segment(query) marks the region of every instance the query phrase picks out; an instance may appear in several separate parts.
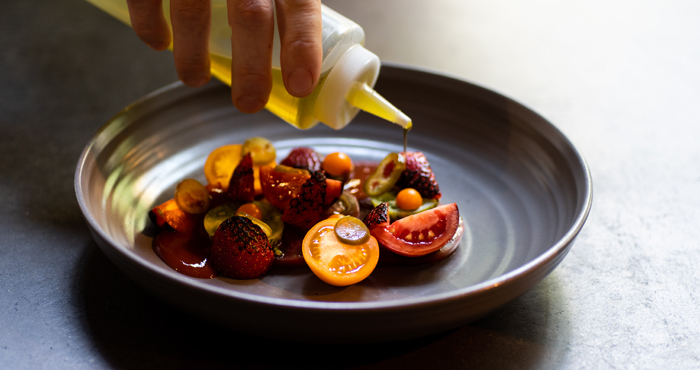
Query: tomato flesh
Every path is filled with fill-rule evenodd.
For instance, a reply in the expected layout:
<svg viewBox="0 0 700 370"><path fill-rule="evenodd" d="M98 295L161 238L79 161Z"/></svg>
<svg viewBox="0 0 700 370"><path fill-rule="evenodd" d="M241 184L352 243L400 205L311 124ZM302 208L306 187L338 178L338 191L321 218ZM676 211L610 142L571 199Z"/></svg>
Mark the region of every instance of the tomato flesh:
<svg viewBox="0 0 700 370"><path fill-rule="evenodd" d="M388 226L371 229L371 233L380 244L393 252L403 256L412 257L424 256L440 249L454 236L459 226L459 212L456 204L452 203L406 217L395 222Z"/></svg>
<svg viewBox="0 0 700 370"><path fill-rule="evenodd" d="M375 238L370 236L366 242L358 245L351 245L340 242L336 236L334 229L338 219L332 218L321 221L306 234L302 244L302 250L304 259L314 274L326 283L337 286L345 286L357 283L365 279L376 267L379 257L379 246Z"/></svg>

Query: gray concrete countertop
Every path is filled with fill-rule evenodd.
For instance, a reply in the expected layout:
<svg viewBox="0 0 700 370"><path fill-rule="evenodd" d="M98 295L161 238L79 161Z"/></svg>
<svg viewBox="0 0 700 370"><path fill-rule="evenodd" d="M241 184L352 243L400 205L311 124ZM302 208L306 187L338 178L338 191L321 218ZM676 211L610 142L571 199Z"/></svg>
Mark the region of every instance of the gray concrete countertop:
<svg viewBox="0 0 700 370"><path fill-rule="evenodd" d="M516 0L476 1L333 0L325 3L365 27L368 48L376 52L381 59L445 72L498 91L526 105L548 118L570 138L588 160L593 175L594 204L588 221L566 260L534 289L485 318L455 330L415 340L378 345L324 346L264 340L226 331L182 313L146 293L113 265L92 240L75 200L73 181L75 166L85 143L106 120L136 99L177 79L169 52L157 53L142 45L130 29L82 0L28 1L5 1L0 18L0 367L13 369L190 368L426 368L533 368L700 368L700 248L700 108L700 3L693 1L590 1Z"/></svg>

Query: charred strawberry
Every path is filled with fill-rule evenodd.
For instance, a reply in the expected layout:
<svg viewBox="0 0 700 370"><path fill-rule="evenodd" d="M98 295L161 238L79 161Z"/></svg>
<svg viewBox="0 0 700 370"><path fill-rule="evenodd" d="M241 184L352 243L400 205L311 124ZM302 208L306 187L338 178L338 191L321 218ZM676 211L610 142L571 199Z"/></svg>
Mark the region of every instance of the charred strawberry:
<svg viewBox="0 0 700 370"><path fill-rule="evenodd" d="M307 147L298 147L293 149L285 159L280 163L283 165L295 168L305 169L313 172L321 170L323 158L320 154L311 148Z"/></svg>
<svg viewBox="0 0 700 370"><path fill-rule="evenodd" d="M325 175L321 170L313 173L309 179L302 185L298 196L291 200L283 213L282 218L283 222L299 228L309 229L322 219L323 212L325 207L326 192L327 184Z"/></svg>
<svg viewBox="0 0 700 370"><path fill-rule="evenodd" d="M425 155L421 152L406 152L406 168L405 168L396 184L399 188L412 188L418 191L423 198L430 199L439 199L441 195L435 176Z"/></svg>
<svg viewBox="0 0 700 370"><path fill-rule="evenodd" d="M235 169L229 182L228 190L230 195L234 201L250 202L253 201L255 195L254 184L254 174L252 157L250 153L247 153L241 160Z"/></svg>
<svg viewBox="0 0 700 370"><path fill-rule="evenodd" d="M262 276L269 270L274 260L274 254L267 237L261 228L246 217L238 216L233 216L222 223L217 229L213 237L210 255L210 261L216 270L222 275L238 279L250 279Z"/></svg>
<svg viewBox="0 0 700 370"><path fill-rule="evenodd" d="M390 221L388 209L388 203L385 202L380 204L376 207L371 210L365 217L363 221L369 230L379 227L388 227Z"/></svg>

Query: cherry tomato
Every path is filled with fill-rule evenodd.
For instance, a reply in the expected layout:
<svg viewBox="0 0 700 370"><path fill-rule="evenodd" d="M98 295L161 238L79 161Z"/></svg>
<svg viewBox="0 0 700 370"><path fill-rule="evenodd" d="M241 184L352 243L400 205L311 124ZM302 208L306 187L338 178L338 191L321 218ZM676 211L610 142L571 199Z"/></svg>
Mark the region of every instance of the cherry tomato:
<svg viewBox="0 0 700 370"><path fill-rule="evenodd" d="M183 211L190 214L201 214L207 212L209 209L210 200L209 191L199 181L192 179L185 179L178 184L176 188L174 198L179 208Z"/></svg>
<svg viewBox="0 0 700 370"><path fill-rule="evenodd" d="M459 225L459 212L456 204L452 203L409 216L394 222L388 226L373 228L371 233L381 245L398 254L409 257L423 256L438 250L447 244L457 232Z"/></svg>
<svg viewBox="0 0 700 370"><path fill-rule="evenodd" d="M314 274L326 283L337 286L345 286L357 283L368 277L375 268L379 258L379 247L376 239L372 236L364 243L356 245L345 244L339 241L334 230L338 219L333 218L324 220L315 225L306 235L302 243L302 250L304 259Z"/></svg>
<svg viewBox="0 0 700 370"><path fill-rule="evenodd" d="M268 139L261 137L251 137L245 141L241 149L241 156L245 156L246 154L251 153L254 166L259 166L272 163L276 158L276 150L272 143Z"/></svg>
<svg viewBox="0 0 700 370"><path fill-rule="evenodd" d="M227 191L229 182L234 170L242 158L241 154L242 146L241 144L233 144L220 147L210 153L204 165L204 172L208 183L213 186Z"/></svg>
<svg viewBox="0 0 700 370"><path fill-rule="evenodd" d="M419 192L412 188L402 189L397 195L396 200L396 205L400 208L406 210L414 210L419 208L423 204L423 200Z"/></svg>
<svg viewBox="0 0 700 370"><path fill-rule="evenodd" d="M326 156L322 164L322 168L329 174L332 176L343 176L349 174L353 168L353 164L351 158L344 153L340 152L336 152L330 154Z"/></svg>
<svg viewBox="0 0 700 370"><path fill-rule="evenodd" d="M204 170L205 176L210 187L220 189L225 193L228 189L229 182L234 171L242 158L242 144L233 144L218 148L210 153L205 163ZM275 167L274 159L271 163L263 166L258 166L254 164L253 168L254 172L254 185L255 195L262 194L262 189L260 183L260 168L267 166Z"/></svg>
<svg viewBox="0 0 700 370"><path fill-rule="evenodd" d="M253 203L245 203L238 208L236 212L237 214L240 213L245 213L254 217L258 219L262 220L262 213L258 206Z"/></svg>

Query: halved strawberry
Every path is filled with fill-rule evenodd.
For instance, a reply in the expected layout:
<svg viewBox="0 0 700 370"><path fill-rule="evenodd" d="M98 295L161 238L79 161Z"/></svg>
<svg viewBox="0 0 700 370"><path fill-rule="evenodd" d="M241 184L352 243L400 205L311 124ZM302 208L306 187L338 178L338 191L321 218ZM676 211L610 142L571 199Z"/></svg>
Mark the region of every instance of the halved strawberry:
<svg viewBox="0 0 700 370"><path fill-rule="evenodd" d="M388 203L385 202L380 204L371 210L365 217L363 221L370 231L371 230L377 227L387 227L390 225L390 221L388 209Z"/></svg>
<svg viewBox="0 0 700 370"><path fill-rule="evenodd" d="M261 228L246 217L238 216L233 216L222 223L217 229L213 237L210 255L210 262L219 273L225 276L238 279L251 279L264 275L270 268L274 260L274 254L267 237Z"/></svg>
<svg viewBox="0 0 700 370"><path fill-rule="evenodd" d="M254 174L252 157L250 153L247 153L241 160L235 169L229 182L228 191L234 201L250 202L254 200L255 193L254 186Z"/></svg>
<svg viewBox="0 0 700 370"><path fill-rule="evenodd" d="M406 166L395 186L402 188L412 188L418 191L423 198L432 199L439 199L441 195L435 176L425 155L421 152L406 152Z"/></svg>
<svg viewBox="0 0 700 370"><path fill-rule="evenodd" d="M295 168L305 169L311 171L317 171L321 170L323 158L320 154L311 148L307 147L298 147L293 149L280 164Z"/></svg>
<svg viewBox="0 0 700 370"><path fill-rule="evenodd" d="M290 201L282 216L282 220L286 223L304 229L309 229L322 219L323 211L325 207L326 193L327 184L325 175L321 170L313 173L309 179L302 185L298 196Z"/></svg>

